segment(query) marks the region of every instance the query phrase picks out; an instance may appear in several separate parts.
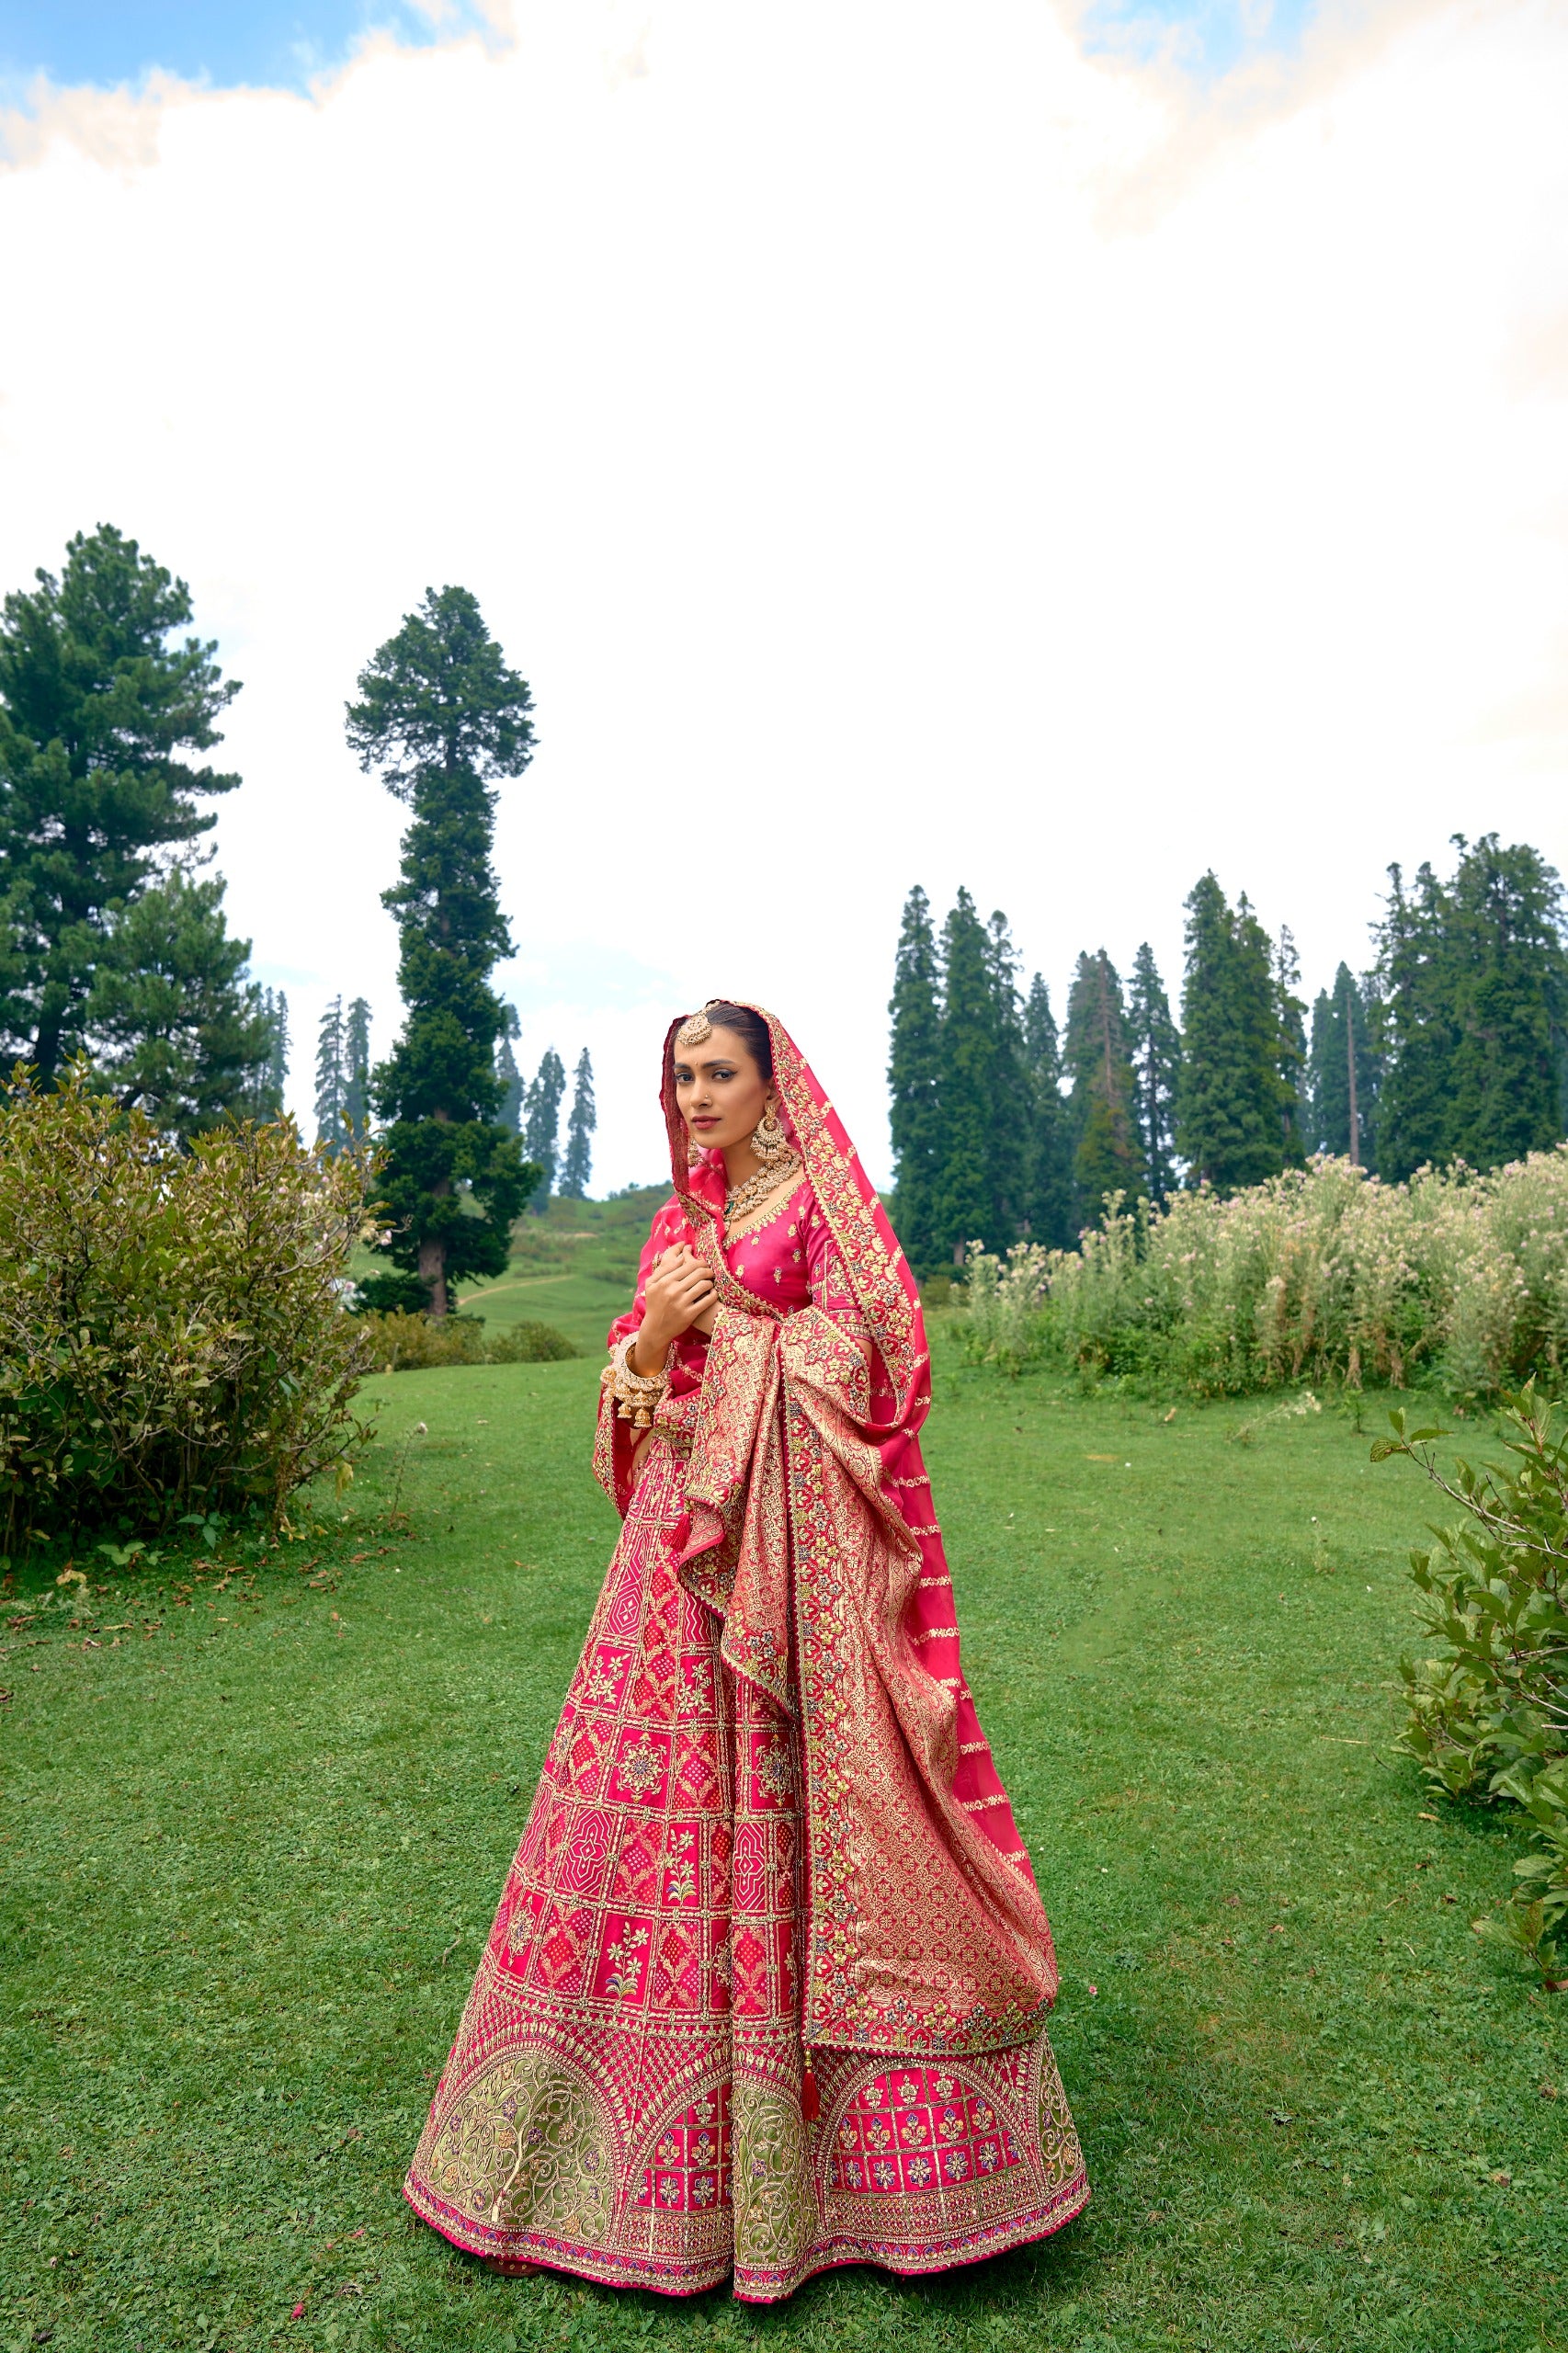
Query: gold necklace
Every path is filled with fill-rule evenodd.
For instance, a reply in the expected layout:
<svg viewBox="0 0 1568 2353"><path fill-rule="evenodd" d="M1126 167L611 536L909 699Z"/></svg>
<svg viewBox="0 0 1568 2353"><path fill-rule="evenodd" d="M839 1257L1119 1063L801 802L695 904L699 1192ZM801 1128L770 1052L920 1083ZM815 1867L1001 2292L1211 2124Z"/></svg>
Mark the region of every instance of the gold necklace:
<svg viewBox="0 0 1568 2353"><path fill-rule="evenodd" d="M724 1218L726 1237L732 1233L734 1224L775 1192L793 1184L800 1175L801 1162L795 1158L785 1171L765 1165L726 1194Z"/></svg>

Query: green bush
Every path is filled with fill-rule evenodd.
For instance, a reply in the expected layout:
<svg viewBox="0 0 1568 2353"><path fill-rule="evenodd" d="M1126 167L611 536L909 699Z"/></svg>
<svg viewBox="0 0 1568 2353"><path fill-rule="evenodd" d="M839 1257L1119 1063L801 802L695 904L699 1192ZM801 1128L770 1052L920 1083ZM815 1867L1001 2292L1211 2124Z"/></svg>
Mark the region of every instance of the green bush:
<svg viewBox="0 0 1568 2353"><path fill-rule="evenodd" d="M151 1529L198 1515L261 1512L277 1520L296 1488L351 1459L369 1432L350 1408L368 1355L360 1331L340 1304L348 1254L367 1229L364 1160L306 1152L289 1123L215 1129L182 1151L139 1112L123 1113L75 1069L54 1093L36 1093L18 1069L0 1111L0 1500L7 1542L119 1522Z"/></svg>
<svg viewBox="0 0 1568 2353"><path fill-rule="evenodd" d="M1420 1171L1406 1184L1386 1185L1343 1159L1324 1158L1224 1199L1206 1188L1175 1195L1162 1210L1117 1198L1073 1253L1018 1245L1004 1260L972 1245L963 1292L971 1353L1015 1369L1034 1360L1212 1397L1297 1384L1435 1383L1461 1397L1491 1397L1533 1378L1555 1386L1568 1365L1568 1145L1481 1176L1462 1165Z"/></svg>
<svg viewBox="0 0 1568 2353"><path fill-rule="evenodd" d="M475 1364L550 1361L574 1357L579 1352L562 1334L545 1323L525 1322L505 1328L486 1342L483 1318L451 1314L441 1320L396 1309L366 1313L356 1319L367 1336L371 1366L381 1371Z"/></svg>
<svg viewBox="0 0 1568 2353"><path fill-rule="evenodd" d="M486 1346L486 1361L493 1363L557 1361L577 1357L580 1352L570 1340L555 1327L541 1322L523 1321L497 1332Z"/></svg>
<svg viewBox="0 0 1568 2353"><path fill-rule="evenodd" d="M1513 1463L1476 1470L1461 1460L1450 1479L1439 1473L1430 1445L1444 1433L1433 1427L1406 1432L1403 1413L1392 1415L1395 1435L1373 1446L1374 1461L1399 1454L1414 1461L1465 1516L1456 1526L1436 1531L1436 1549L1411 1553L1412 1574L1423 1599L1424 1631L1440 1645L1440 1654L1403 1665L1410 1711L1403 1744L1434 1788L1452 1799L1510 1800L1525 1809L1538 1851L1514 1866L1521 1886L1498 1920L1476 1922L1478 1933L1502 1938L1526 1954L1554 1988L1568 1982L1568 1433L1556 1426L1558 1418L1528 1390L1506 1402L1503 1441Z"/></svg>

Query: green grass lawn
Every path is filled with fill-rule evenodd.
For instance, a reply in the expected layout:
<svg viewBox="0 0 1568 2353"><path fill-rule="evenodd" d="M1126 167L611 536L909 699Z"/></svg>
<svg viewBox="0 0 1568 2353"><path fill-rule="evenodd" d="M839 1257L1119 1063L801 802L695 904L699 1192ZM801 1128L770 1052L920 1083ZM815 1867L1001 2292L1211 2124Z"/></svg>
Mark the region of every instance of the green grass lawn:
<svg viewBox="0 0 1568 2353"><path fill-rule="evenodd" d="M6 1766L0 2348L421 2348L784 2345L912 2348L1405 2348L1416 2353L1506 2353L1568 2345L1567 2012L1467 1926L1506 1893L1517 1823L1432 1805L1392 1747L1413 1603L1403 1560L1431 1504L1409 1466L1368 1467L1368 1438L1343 1418L1131 1405L947 1368L928 1449L966 1627L966 1665L1048 1898L1064 1976L1053 2034L1096 2186L1089 2213L1054 2242L926 2283L843 2271L762 2314L714 2294L679 2304L562 2281L501 2282L409 2220L398 2187L481 1946L615 1533L586 1463L597 1359L382 1377L382 1435L361 1470L352 1512L227 1577L166 1563L92 1596L74 1626L14 1631L0 1670Z"/></svg>

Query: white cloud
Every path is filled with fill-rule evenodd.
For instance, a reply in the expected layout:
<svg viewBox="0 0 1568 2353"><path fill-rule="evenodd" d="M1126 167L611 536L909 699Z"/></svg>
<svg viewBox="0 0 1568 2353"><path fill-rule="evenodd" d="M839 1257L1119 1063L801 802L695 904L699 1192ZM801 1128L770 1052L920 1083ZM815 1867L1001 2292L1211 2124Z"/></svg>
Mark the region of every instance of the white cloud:
<svg viewBox="0 0 1568 2353"><path fill-rule="evenodd" d="M522 11L514 50L376 51L310 100L263 92L48 100L0 185L8 334L0 370L0 580L19 582L79 525L112 518L187 575L244 691L229 743L248 780L220 823L232 911L267 964L320 976L289 992L301 1034L325 995L366 990L391 1032L395 946L378 895L392 874L401 813L343 749L340 715L358 666L430 582L465 582L536 692L540 753L503 808L499 856L528 979L523 1051L595 1049L604 1184L657 1166L654 1055L665 1012L722 991L761 995L794 1027L881 1175L885 996L900 902L912 881L1002 905L1058 992L1077 948L1151 938L1174 981L1183 894L1204 865L1299 932L1313 985L1363 946L1383 867L1492 825L1561 856L1568 631L1568 18L1542 0L1362 10L1214 92L1079 51L1068 23L1019 0L974 10L555 1Z"/></svg>

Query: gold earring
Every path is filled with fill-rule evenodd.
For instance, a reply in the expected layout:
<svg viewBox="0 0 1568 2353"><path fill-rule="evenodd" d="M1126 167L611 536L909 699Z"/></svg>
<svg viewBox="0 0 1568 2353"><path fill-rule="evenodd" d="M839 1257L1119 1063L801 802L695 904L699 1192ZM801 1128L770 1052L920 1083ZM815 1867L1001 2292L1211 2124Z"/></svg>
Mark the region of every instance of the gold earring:
<svg viewBox="0 0 1568 2353"><path fill-rule="evenodd" d="M687 1164L689 1168L695 1168L699 1165L704 1156L704 1148L693 1139L688 1139L687 1149Z"/></svg>
<svg viewBox="0 0 1568 2353"><path fill-rule="evenodd" d="M766 1104L763 1115L750 1137L751 1148L764 1166L772 1166L794 1156L786 1133L771 1098Z"/></svg>

